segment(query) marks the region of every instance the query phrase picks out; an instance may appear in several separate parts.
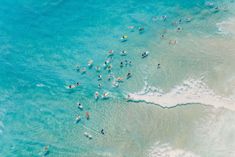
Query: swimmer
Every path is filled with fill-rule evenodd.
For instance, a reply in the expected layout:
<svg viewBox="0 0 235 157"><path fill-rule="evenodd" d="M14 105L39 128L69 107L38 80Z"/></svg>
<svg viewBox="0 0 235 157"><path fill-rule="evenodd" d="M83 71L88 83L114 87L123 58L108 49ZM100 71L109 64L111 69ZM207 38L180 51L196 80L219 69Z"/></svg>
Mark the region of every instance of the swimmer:
<svg viewBox="0 0 235 157"><path fill-rule="evenodd" d="M116 88L119 87L119 83L114 81L112 84L112 86Z"/></svg>
<svg viewBox="0 0 235 157"><path fill-rule="evenodd" d="M78 82L75 84L78 86L81 84Z"/></svg>
<svg viewBox="0 0 235 157"><path fill-rule="evenodd" d="M86 132L84 132L84 136L87 137L88 137L89 134Z"/></svg>
<svg viewBox="0 0 235 157"><path fill-rule="evenodd" d="M49 153L49 146L45 146L43 149L43 153L42 151L43 156L47 156Z"/></svg>
<svg viewBox="0 0 235 157"><path fill-rule="evenodd" d="M144 31L144 27L140 27L139 29L139 33L143 33Z"/></svg>
<svg viewBox="0 0 235 157"><path fill-rule="evenodd" d="M79 72L80 70L80 66L78 64L76 67L76 71Z"/></svg>
<svg viewBox="0 0 235 157"><path fill-rule="evenodd" d="M88 137L91 141L92 138L92 135L89 134Z"/></svg>
<svg viewBox="0 0 235 157"><path fill-rule="evenodd" d="M113 58L111 57L109 57L106 61L107 63L111 63Z"/></svg>
<svg viewBox="0 0 235 157"><path fill-rule="evenodd" d="M165 35L163 33L161 36L161 39L164 39Z"/></svg>
<svg viewBox="0 0 235 157"><path fill-rule="evenodd" d="M165 14L163 17L162 15L162 20L165 21L166 21L167 17Z"/></svg>
<svg viewBox="0 0 235 157"><path fill-rule="evenodd" d="M106 69L108 65L107 61L105 61L103 65L104 69Z"/></svg>
<svg viewBox="0 0 235 157"><path fill-rule="evenodd" d="M82 118L78 115L75 120L75 123L78 123L81 119Z"/></svg>
<svg viewBox="0 0 235 157"><path fill-rule="evenodd" d="M126 59L125 61L125 66L129 65L128 64L128 61Z"/></svg>
<svg viewBox="0 0 235 157"><path fill-rule="evenodd" d="M123 42L127 41L128 37L127 35L123 35L121 38L122 43Z"/></svg>
<svg viewBox="0 0 235 157"><path fill-rule="evenodd" d="M216 12L220 11L220 8L218 6L214 8L214 12L216 13Z"/></svg>
<svg viewBox="0 0 235 157"><path fill-rule="evenodd" d="M177 22L181 23L182 21L182 19L178 19L180 20Z"/></svg>
<svg viewBox="0 0 235 157"><path fill-rule="evenodd" d="M102 88L102 84L98 84L98 88Z"/></svg>
<svg viewBox="0 0 235 157"><path fill-rule="evenodd" d="M127 51L123 50L120 52L121 57L122 56L126 56L127 55Z"/></svg>
<svg viewBox="0 0 235 157"><path fill-rule="evenodd" d="M113 77L112 73L111 75L110 73L108 76L108 81L112 81L111 80Z"/></svg>
<svg viewBox="0 0 235 157"><path fill-rule="evenodd" d="M179 27L177 28L177 32L179 32L183 29L180 27Z"/></svg>
<svg viewBox="0 0 235 157"><path fill-rule="evenodd" d="M113 56L114 54L114 50L110 50L108 53L108 56Z"/></svg>
<svg viewBox="0 0 235 157"><path fill-rule="evenodd" d="M108 91L107 93L106 91L102 96L103 99L107 99L109 95Z"/></svg>
<svg viewBox="0 0 235 157"><path fill-rule="evenodd" d="M95 99L97 100L99 97L99 92L96 91L95 94Z"/></svg>
<svg viewBox="0 0 235 157"><path fill-rule="evenodd" d="M81 74L85 74L86 72L86 68L85 67L80 70L81 72Z"/></svg>
<svg viewBox="0 0 235 157"><path fill-rule="evenodd" d="M88 62L88 66L90 69L93 65L93 60L89 60Z"/></svg>
<svg viewBox="0 0 235 157"><path fill-rule="evenodd" d="M102 80L102 75L98 75L98 81Z"/></svg>
<svg viewBox="0 0 235 157"><path fill-rule="evenodd" d="M100 129L102 130L100 131L103 136L105 134L104 129Z"/></svg>
<svg viewBox="0 0 235 157"><path fill-rule="evenodd" d="M120 67L123 67L123 62L120 62Z"/></svg>
<svg viewBox="0 0 235 157"><path fill-rule="evenodd" d="M92 138L92 136L86 132L84 132L84 136L91 140Z"/></svg>
<svg viewBox="0 0 235 157"><path fill-rule="evenodd" d="M121 77L119 77L115 80L118 82L123 82L123 78Z"/></svg>
<svg viewBox="0 0 235 157"><path fill-rule="evenodd" d="M83 110L83 108L82 104L78 102L77 105L80 110Z"/></svg>
<svg viewBox="0 0 235 157"><path fill-rule="evenodd" d="M89 112L86 112L86 119L89 120L90 119L90 115Z"/></svg>
<svg viewBox="0 0 235 157"><path fill-rule="evenodd" d="M160 64L158 64L157 67L157 69L160 69Z"/></svg>
<svg viewBox="0 0 235 157"><path fill-rule="evenodd" d="M130 76L132 76L130 72L129 71L126 77L128 79L132 77Z"/></svg>
<svg viewBox="0 0 235 157"><path fill-rule="evenodd" d="M112 69L112 65L109 65L107 68L110 73Z"/></svg>
<svg viewBox="0 0 235 157"><path fill-rule="evenodd" d="M96 71L96 72L100 72L101 68L98 66L95 67Z"/></svg>
<svg viewBox="0 0 235 157"><path fill-rule="evenodd" d="M149 55L149 51L146 51L142 53L142 58L144 58L148 56Z"/></svg>
<svg viewBox="0 0 235 157"><path fill-rule="evenodd" d="M70 85L66 88L71 89L76 88L76 86L72 84L73 85Z"/></svg>

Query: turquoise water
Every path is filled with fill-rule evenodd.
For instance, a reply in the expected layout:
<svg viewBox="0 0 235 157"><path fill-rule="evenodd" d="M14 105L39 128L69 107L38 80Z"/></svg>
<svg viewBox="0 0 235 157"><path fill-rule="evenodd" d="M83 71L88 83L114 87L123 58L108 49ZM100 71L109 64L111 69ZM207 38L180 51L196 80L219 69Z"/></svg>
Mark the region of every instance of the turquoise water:
<svg viewBox="0 0 235 157"><path fill-rule="evenodd" d="M197 53L198 49L191 43L203 44L195 40L206 37L219 38L229 41L216 33L217 29L216 24L234 15L233 9L234 1L216 1L214 5L223 6L226 10L214 12L213 8L207 7L204 0L190 1L182 0L162 1L106 1L44 0L40 1L20 0L0 0L0 112L0 156L6 157L19 156L39 156L44 146L49 146L49 156L82 156L86 157L101 156L123 157L130 156L148 156L148 149L156 142L169 143L173 147L179 148L194 152L200 156L230 156L235 145L234 126L235 118L232 111L221 109L214 111L213 107L207 107L196 104L172 109L167 109L143 103L126 102L123 96L126 92L137 92L143 88L145 79L150 84L167 91L189 77L200 77L204 73L208 84L223 95L229 92L216 84L234 76L233 66L234 68L233 58L229 55L224 55L224 60L220 61L221 53L211 48L202 47L205 51L214 52L215 56L209 53ZM134 76L130 79L123 82L119 88L112 88L112 82L107 81L108 72L102 69L102 89L98 88L97 73L94 68L87 68L86 74L81 74L75 70L76 65L87 66L88 59L94 60L94 66L99 65L101 66L107 57L107 52L112 49L117 53L122 50L127 50L128 55L124 57L117 54L113 55L113 73L117 76L124 76L130 71ZM217 114L223 118L231 120L231 124L223 121L224 127L231 126L229 130L221 130L221 132L231 135L231 141L219 143L210 147L216 134L207 138L212 141L203 142L199 141L204 139L202 126L197 139L194 132L201 121L210 121ZM106 100L94 100L94 91L104 92L109 91L112 97ZM180 47L173 49L169 49L168 40L178 39ZM227 73L220 77L220 73L212 68L219 64L220 68L227 68ZM137 29L133 33L127 28L132 25L138 27L144 27L145 31L140 34ZM119 63L124 60L132 60L132 66L120 68ZM178 21L183 19L179 26L183 28L183 32L176 32L177 27L172 25L172 21ZM64 87L80 81L81 86L70 91ZM141 59L141 52L149 50L151 55L145 59ZM85 110L81 111L75 105L79 100L83 105ZM83 136L84 132L91 133L94 139L90 140ZM120 42L120 37L127 34L129 38L127 42ZM75 124L75 119L78 114L82 117L81 123ZM90 111L91 117L89 121L85 119L85 111ZM222 136L220 141L228 141L228 136ZM168 16L166 22L160 18L164 15ZM184 21L188 17L193 17L191 22ZM227 145L223 150L218 149L218 145L222 146ZM103 127L106 135L99 134ZM159 17L156 22L151 19L155 16ZM161 62L161 69L155 68ZM161 34L165 34L165 38L161 40ZM232 53L235 49L227 50Z"/></svg>

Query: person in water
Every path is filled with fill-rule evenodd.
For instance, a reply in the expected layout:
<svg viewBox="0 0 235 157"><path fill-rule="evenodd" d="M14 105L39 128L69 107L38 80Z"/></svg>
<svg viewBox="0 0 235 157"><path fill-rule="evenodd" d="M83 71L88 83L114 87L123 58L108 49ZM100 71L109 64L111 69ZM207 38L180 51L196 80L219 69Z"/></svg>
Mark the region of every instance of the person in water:
<svg viewBox="0 0 235 157"><path fill-rule="evenodd" d="M179 32L183 29L180 27L179 27L177 28L177 32Z"/></svg>
<svg viewBox="0 0 235 157"><path fill-rule="evenodd" d="M98 84L98 88L102 88L102 84Z"/></svg>
<svg viewBox="0 0 235 157"><path fill-rule="evenodd" d="M76 71L79 72L80 70L80 66L78 64L76 67Z"/></svg>
<svg viewBox="0 0 235 157"><path fill-rule="evenodd" d="M140 27L139 29L139 33L145 32L144 31L144 27Z"/></svg>
<svg viewBox="0 0 235 157"><path fill-rule="evenodd" d="M102 80L102 75L98 75L98 80Z"/></svg>
<svg viewBox="0 0 235 157"><path fill-rule="evenodd" d="M43 149L43 156L47 156L49 153L49 146L45 146Z"/></svg>
<svg viewBox="0 0 235 157"><path fill-rule="evenodd" d="M128 71L127 78L128 80L131 76L131 73L129 72Z"/></svg>
<svg viewBox="0 0 235 157"><path fill-rule="evenodd" d="M160 69L160 64L158 64L157 67L157 69Z"/></svg>
<svg viewBox="0 0 235 157"><path fill-rule="evenodd" d="M120 65L120 67L123 67L123 62L121 60Z"/></svg>
<svg viewBox="0 0 235 157"><path fill-rule="evenodd" d="M100 129L102 130L100 131L103 136L105 134L104 129Z"/></svg>
<svg viewBox="0 0 235 157"><path fill-rule="evenodd" d="M90 115L89 112L86 112L86 119L89 120L90 119Z"/></svg>
<svg viewBox="0 0 235 157"><path fill-rule="evenodd" d="M163 16L162 17L163 21L166 21L167 20L167 16L165 15Z"/></svg>

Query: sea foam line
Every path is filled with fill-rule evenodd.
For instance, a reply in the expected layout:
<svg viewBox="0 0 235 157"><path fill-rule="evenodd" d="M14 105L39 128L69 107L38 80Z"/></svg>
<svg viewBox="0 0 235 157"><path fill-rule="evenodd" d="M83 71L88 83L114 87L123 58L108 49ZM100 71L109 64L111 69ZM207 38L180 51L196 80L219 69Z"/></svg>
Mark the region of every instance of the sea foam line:
<svg viewBox="0 0 235 157"><path fill-rule="evenodd" d="M160 142L156 142L148 151L148 156L151 157L199 157L199 156L189 151L184 150L180 149L175 149L170 146L168 145L170 144L160 144Z"/></svg>
<svg viewBox="0 0 235 157"><path fill-rule="evenodd" d="M159 105L163 107L169 108L184 104L191 104L195 103L214 106L214 107L219 108L219 107L224 108L235 111L235 101L233 98L229 98L223 97L218 95L211 89L201 80L199 80L189 79L185 81L180 85L176 86L173 88L168 92L164 93L162 90L155 87L149 86L146 81L144 87L140 92L134 93L128 93L128 101L143 102L150 103Z"/></svg>
<svg viewBox="0 0 235 157"><path fill-rule="evenodd" d="M234 35L235 33L235 18L233 17L234 18L230 18L224 21L220 22L216 24L219 32L221 34L229 35L230 34Z"/></svg>

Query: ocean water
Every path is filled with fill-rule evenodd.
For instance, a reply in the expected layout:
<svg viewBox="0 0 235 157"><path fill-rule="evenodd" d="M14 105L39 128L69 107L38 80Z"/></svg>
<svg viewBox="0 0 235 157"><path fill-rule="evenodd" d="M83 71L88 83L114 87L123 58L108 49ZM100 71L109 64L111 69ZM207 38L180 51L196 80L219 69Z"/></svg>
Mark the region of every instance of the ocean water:
<svg viewBox="0 0 235 157"><path fill-rule="evenodd" d="M64 157L191 157L235 157L235 70L235 35L234 30L235 4L233 0L215 0L211 1L199 0L190 1L182 0L175 0L171 1L161 0L140 1L136 0L117 1L43 0L39 1L23 0L0 0L0 138L0 157L36 157L41 156ZM114 50L111 73L116 77L125 77L128 72L132 72L132 77L121 82L118 88L112 88L112 81L106 80L110 73L102 68L104 62L108 57L108 50ZM94 100L94 94L97 90L101 94L109 92L111 96L107 99ZM87 72L83 74L75 69L77 65L86 68ZM66 86L77 82L81 85L74 89L67 89ZM141 58L141 52L150 51L149 57ZM94 62L94 66L88 69L87 64L91 58ZM84 108L81 112L77 107L76 102L81 102ZM120 62L131 61L131 65L125 65L121 69ZM128 35L128 39L125 43L119 40L124 35ZM49 152L43 156L43 150L45 146L49 146ZM90 140L84 136L85 131L94 137ZM75 119L77 115L81 115L81 121L76 124ZM128 52L126 56L119 56L122 49ZM94 70L97 65L102 67L101 73ZM90 112L90 119L86 121L85 112ZM104 77L101 81L97 81L99 73ZM138 32L138 27L144 27L144 32ZM104 129L105 135L100 134L100 129ZM135 26L133 30L129 30L128 26ZM102 83L102 89L98 88L98 83ZM175 44L168 43L175 40Z"/></svg>

